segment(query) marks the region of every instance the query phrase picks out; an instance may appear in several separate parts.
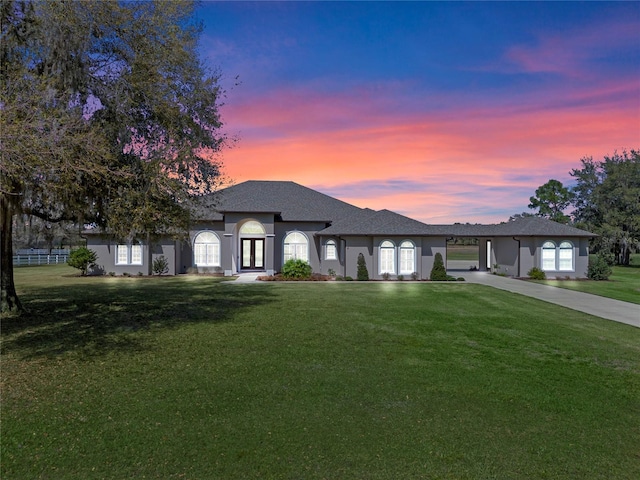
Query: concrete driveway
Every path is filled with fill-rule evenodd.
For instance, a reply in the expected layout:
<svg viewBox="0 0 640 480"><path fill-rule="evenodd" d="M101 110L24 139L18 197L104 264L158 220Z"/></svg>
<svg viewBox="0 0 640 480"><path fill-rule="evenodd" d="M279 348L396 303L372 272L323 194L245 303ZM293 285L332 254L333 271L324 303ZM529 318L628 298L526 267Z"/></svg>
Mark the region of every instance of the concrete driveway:
<svg viewBox="0 0 640 480"><path fill-rule="evenodd" d="M471 283L477 283L535 298L606 319L611 320L640 328L640 305L576 291L495 275L485 272L457 271L449 272L456 277L461 276Z"/></svg>

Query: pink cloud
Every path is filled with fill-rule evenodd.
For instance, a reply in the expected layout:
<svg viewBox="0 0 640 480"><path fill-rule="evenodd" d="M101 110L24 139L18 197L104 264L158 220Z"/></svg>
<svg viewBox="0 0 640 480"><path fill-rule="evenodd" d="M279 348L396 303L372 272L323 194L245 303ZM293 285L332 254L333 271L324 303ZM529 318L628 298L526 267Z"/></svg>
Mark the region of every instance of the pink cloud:
<svg viewBox="0 0 640 480"><path fill-rule="evenodd" d="M229 128L237 130L241 138L238 147L226 152L224 156L227 174L237 182L252 179L291 180L317 188L343 191L338 197L362 207L391 209L429 223L444 223L452 221L500 221L527 209L528 200L538 186L553 177L568 183L570 169L579 167L579 159L587 155L599 158L614 151L640 147L640 109L637 84L614 80L595 89L558 90L541 97L536 91L518 98L519 104L491 104L485 99L475 102L459 96L441 99L452 107L445 112L431 111L404 113L390 103L391 92L379 92L379 100L368 90L358 90L329 95L313 90L278 90L267 96L227 106L223 114ZM394 192L374 187L393 180L424 184L424 191ZM367 188L355 188L359 183Z"/></svg>
<svg viewBox="0 0 640 480"><path fill-rule="evenodd" d="M590 62L599 60L629 45L629 38L637 38L640 30L640 23L632 20L622 22L618 19L614 20L602 19L598 25L584 26L576 30L562 31L552 35L545 33L539 35L536 43L532 45L514 45L505 52L505 60L518 71L529 73L557 73L570 77L599 76L600 74Z"/></svg>

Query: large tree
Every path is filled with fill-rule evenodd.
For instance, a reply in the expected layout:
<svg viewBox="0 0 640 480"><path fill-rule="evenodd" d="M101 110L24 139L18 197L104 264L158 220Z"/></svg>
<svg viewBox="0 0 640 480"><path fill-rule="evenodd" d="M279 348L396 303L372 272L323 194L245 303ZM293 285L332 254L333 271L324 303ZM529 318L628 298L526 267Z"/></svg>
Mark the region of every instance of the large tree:
<svg viewBox="0 0 640 480"><path fill-rule="evenodd" d="M536 215L548 218L559 223L568 223L571 218L563 213L571 205L572 195L571 191L558 180L552 179L535 190L535 196L530 197L530 203L527 208L538 210Z"/></svg>
<svg viewBox="0 0 640 480"><path fill-rule="evenodd" d="M614 254L618 264L629 265L631 251L640 247L640 151L631 150L604 157L603 161L595 161L590 156L581 160L582 168L572 170L571 174L577 182L573 189L574 197L574 220L580 225L600 235L597 241L597 247Z"/></svg>
<svg viewBox="0 0 640 480"><path fill-rule="evenodd" d="M144 233L180 232L186 228L189 220L188 201L195 195L214 192L220 181L220 165L215 156L224 143L218 109L221 94L216 76L206 71L198 59L197 44L201 28L192 19L192 0L95 2L65 1L0 0L1 41L0 46L0 202L1 298L3 311L22 309L13 283L12 250L12 220L15 215L31 214L49 221L67 220L101 227L104 232L125 240Z"/></svg>

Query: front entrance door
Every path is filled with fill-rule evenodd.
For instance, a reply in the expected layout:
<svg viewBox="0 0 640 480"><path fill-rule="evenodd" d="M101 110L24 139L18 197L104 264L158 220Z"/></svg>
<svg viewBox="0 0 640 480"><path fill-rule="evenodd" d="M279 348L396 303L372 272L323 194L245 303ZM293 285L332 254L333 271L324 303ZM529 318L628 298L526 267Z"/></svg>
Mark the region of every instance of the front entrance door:
<svg viewBox="0 0 640 480"><path fill-rule="evenodd" d="M264 269L264 239L241 239L241 269Z"/></svg>

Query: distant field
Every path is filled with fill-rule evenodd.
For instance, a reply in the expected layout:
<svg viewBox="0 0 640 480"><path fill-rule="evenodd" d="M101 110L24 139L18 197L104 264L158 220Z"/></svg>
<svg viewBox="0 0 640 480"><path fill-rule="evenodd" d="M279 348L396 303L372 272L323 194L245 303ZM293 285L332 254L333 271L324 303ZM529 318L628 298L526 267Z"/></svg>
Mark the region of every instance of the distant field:
<svg viewBox="0 0 640 480"><path fill-rule="evenodd" d="M1 474L3 479L372 479L640 479L638 405L640 394L640 330L518 295L468 283L340 282L232 285L210 276L184 276L160 278L79 278L67 267L33 267L16 271L17 288L30 315L3 318L1 344L2 386Z"/></svg>
<svg viewBox="0 0 640 480"><path fill-rule="evenodd" d="M479 246L452 245L447 245L447 260L453 260L476 261L479 259Z"/></svg>

